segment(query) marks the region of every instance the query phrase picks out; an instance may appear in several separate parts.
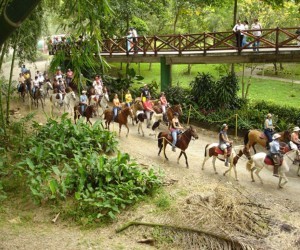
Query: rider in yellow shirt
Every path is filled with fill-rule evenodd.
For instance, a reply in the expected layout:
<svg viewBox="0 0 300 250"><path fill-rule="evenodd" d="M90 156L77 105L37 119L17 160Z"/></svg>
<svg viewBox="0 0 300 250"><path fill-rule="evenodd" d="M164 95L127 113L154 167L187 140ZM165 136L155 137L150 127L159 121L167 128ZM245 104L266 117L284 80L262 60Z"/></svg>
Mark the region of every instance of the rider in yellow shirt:
<svg viewBox="0 0 300 250"><path fill-rule="evenodd" d="M125 100L126 106L130 107L132 103L132 99L133 101L132 96L129 90L127 90L127 93L125 95Z"/></svg>

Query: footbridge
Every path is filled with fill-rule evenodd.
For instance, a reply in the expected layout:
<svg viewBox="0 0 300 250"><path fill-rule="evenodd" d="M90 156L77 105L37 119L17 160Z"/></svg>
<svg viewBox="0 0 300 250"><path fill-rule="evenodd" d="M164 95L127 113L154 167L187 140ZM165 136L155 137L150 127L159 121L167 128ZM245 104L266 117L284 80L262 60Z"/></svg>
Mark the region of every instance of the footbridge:
<svg viewBox="0 0 300 250"><path fill-rule="evenodd" d="M110 39L104 39L101 44L101 56L105 58L107 62L140 63L161 63L161 85L164 90L171 82L171 66L174 64L209 64L232 63L264 63L287 62L300 62L300 35L295 32L300 28L296 27L281 28L277 27L272 29L261 29L262 35L258 37L254 35L256 30L247 30L243 31L243 35L247 37L247 43L242 46L238 36L231 31L219 32L207 32L196 34L163 35L147 36L140 36L135 39L131 37L126 37Z"/></svg>

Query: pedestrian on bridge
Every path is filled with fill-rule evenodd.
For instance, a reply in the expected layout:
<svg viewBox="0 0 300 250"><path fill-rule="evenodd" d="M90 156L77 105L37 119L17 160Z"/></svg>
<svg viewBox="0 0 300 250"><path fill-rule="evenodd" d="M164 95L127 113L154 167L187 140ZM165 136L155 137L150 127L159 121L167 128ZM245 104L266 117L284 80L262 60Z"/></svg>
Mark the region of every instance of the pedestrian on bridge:
<svg viewBox="0 0 300 250"><path fill-rule="evenodd" d="M242 47L242 43L244 35L242 34L244 33L242 33L245 28L244 29L244 24L239 20L237 20L237 22L235 26L233 28L234 34L235 32L236 40L236 45L238 48Z"/></svg>
<svg viewBox="0 0 300 250"><path fill-rule="evenodd" d="M256 41L253 44L253 51L258 52L259 52L260 38L262 34L262 27L257 18L253 20L255 21L254 22L251 27L251 30L255 30L253 31L253 35L256 37Z"/></svg>

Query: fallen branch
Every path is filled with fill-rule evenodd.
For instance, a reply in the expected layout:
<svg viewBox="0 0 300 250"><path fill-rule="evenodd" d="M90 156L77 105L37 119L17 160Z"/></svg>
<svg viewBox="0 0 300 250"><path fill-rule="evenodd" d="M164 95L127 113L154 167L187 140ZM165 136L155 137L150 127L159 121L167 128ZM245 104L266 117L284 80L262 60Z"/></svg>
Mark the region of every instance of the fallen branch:
<svg viewBox="0 0 300 250"><path fill-rule="evenodd" d="M52 221L54 224L56 222L60 214L60 212L59 212Z"/></svg>
<svg viewBox="0 0 300 250"><path fill-rule="evenodd" d="M169 225L164 224L152 223L142 222L134 221L130 221L122 226L122 227L116 230L116 233L119 233L134 225L137 226L159 227L162 227L174 230L187 231L194 232L192 233L204 234L208 236L216 238L220 240L223 240L227 242L231 242L232 244L237 245L242 247L246 245L245 244L238 241L229 237L215 233L203 230L196 229L185 227Z"/></svg>

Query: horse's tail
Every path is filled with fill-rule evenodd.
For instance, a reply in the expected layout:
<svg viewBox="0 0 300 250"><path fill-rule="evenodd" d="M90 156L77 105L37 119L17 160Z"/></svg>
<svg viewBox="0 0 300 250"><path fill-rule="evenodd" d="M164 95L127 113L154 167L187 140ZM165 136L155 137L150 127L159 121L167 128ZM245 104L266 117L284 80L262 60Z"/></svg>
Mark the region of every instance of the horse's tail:
<svg viewBox="0 0 300 250"><path fill-rule="evenodd" d="M253 160L251 156L250 161L249 159L246 164L246 168L248 171L252 171L251 170L253 164Z"/></svg>
<svg viewBox="0 0 300 250"><path fill-rule="evenodd" d="M248 145L247 144L249 141L249 136L250 130L248 130L244 137L244 145Z"/></svg>
<svg viewBox="0 0 300 250"><path fill-rule="evenodd" d="M159 133L157 139L158 137L158 147L161 148L162 146L162 139L163 139L161 135L162 135L162 132Z"/></svg>
<svg viewBox="0 0 300 250"><path fill-rule="evenodd" d="M207 155L207 149L209 145L208 143L205 148L204 156L206 157Z"/></svg>

